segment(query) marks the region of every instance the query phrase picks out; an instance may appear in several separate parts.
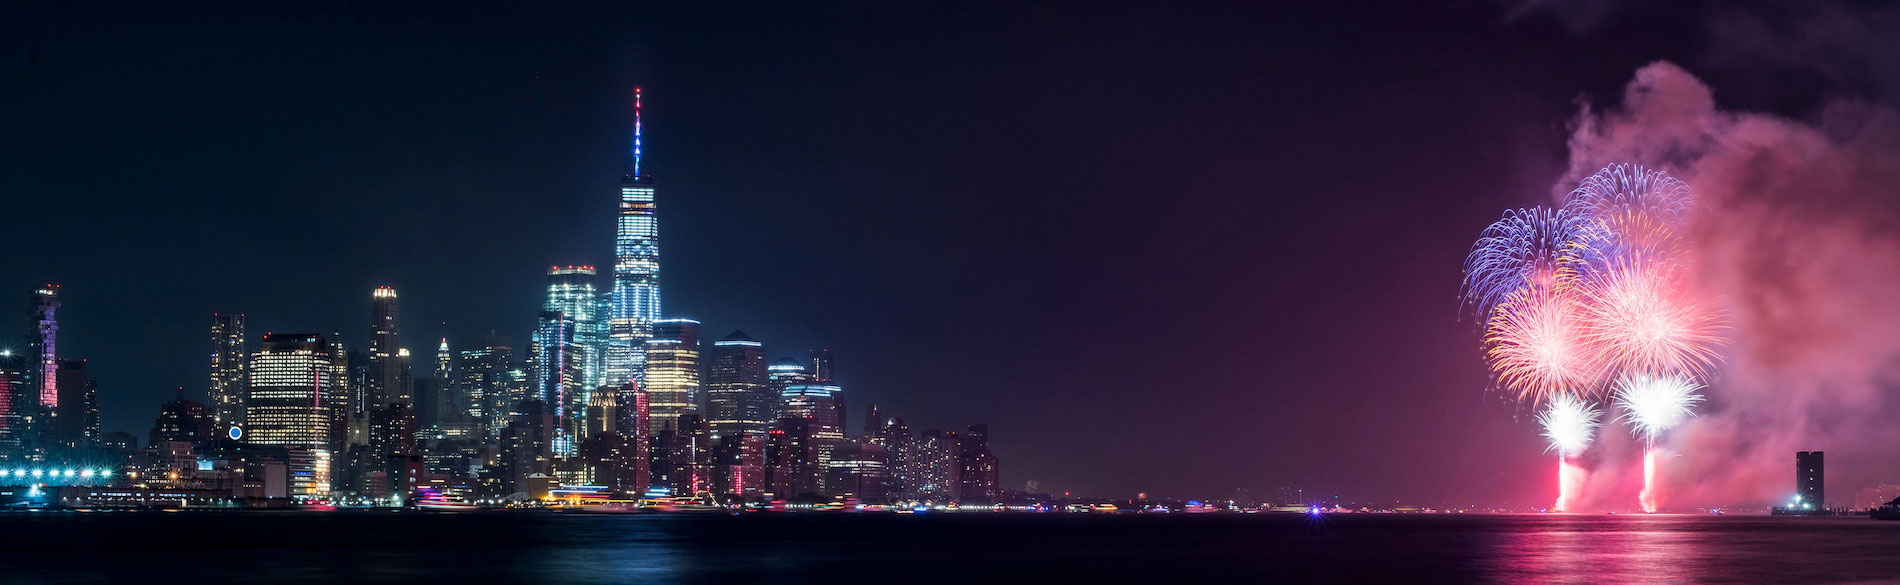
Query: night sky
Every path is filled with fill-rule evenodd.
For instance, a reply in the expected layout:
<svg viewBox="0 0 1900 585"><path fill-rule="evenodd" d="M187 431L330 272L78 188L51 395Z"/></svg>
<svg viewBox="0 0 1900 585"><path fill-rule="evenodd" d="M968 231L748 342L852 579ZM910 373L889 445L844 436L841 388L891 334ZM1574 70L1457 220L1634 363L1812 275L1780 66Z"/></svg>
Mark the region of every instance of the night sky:
<svg viewBox="0 0 1900 585"><path fill-rule="evenodd" d="M1389 7L1256 3L1139 4L726 6L693 4L493 7L410 3L334 11L255 5L0 8L0 191L6 199L0 295L23 309L35 284L62 285L60 355L88 359L101 387L105 428L145 436L158 406L177 392L203 397L211 312L246 312L251 333L340 330L350 345L366 342L371 289L387 283L401 292L405 346L430 358L439 336L455 345L493 329L526 344L550 264L610 265L619 176L626 170L632 87L645 90L645 167L658 183L665 313L703 320L708 342L738 328L766 342L770 358L832 347L855 433L871 402L920 430L988 421L1006 487L1108 494L1216 495L1288 485L1355 499L1544 501L1550 461L1529 415L1491 394L1474 323L1458 309L1460 265L1474 236L1504 208L1543 203L1566 166L1565 139L1581 102L1614 103L1637 67L1667 58L1709 82L1723 106L1800 116L1828 97L1879 97L1880 81L1749 62L1723 47L1723 9L1676 2L1667 7L1398 2Z"/></svg>

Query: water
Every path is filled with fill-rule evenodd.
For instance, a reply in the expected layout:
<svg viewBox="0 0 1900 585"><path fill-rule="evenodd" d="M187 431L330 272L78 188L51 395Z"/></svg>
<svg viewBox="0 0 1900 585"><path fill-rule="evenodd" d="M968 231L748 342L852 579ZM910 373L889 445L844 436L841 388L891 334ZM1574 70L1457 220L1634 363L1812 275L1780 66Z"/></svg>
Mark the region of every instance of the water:
<svg viewBox="0 0 1900 585"><path fill-rule="evenodd" d="M1212 579L1304 583L1795 583L1900 582L1900 523L1851 518L1820 519L1724 516L1362 515L1150 515L876 514L705 516L675 515L562 515L531 513L423 514L418 513L184 512L15 512L0 514L0 582L104 583L229 582L344 583L747 583L1197 583Z"/></svg>

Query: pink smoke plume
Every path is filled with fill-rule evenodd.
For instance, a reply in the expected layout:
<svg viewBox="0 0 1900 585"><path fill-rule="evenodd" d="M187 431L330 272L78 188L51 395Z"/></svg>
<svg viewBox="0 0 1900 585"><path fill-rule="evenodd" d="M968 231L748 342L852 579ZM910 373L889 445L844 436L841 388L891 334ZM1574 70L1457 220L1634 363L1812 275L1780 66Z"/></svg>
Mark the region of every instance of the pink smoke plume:
<svg viewBox="0 0 1900 585"><path fill-rule="evenodd" d="M1606 164L1631 163L1660 168L1687 182L1699 198L1691 234L1697 253L1696 284L1716 299L1733 328L1727 359L1712 382L1699 416L1672 431L1659 444L1675 455L1659 462L1667 507L1756 506L1784 502L1793 490L1794 452L1823 449L1828 455L1828 500L1848 503L1857 489L1880 483L1900 483L1900 417L1890 397L1900 385L1900 112L1874 103L1836 101L1807 121L1721 109L1710 87L1670 62L1657 62L1638 70L1617 107L1600 111L1585 106L1575 121L1568 174L1552 188L1559 197ZM1600 508L1628 508L1627 475L1637 472L1625 449L1611 446L1592 471L1589 497Z"/></svg>

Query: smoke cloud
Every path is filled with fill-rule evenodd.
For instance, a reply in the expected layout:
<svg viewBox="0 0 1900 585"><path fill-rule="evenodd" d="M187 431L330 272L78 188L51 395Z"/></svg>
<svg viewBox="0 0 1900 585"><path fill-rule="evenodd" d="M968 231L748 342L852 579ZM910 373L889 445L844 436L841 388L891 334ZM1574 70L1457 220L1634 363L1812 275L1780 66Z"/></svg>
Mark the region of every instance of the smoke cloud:
<svg viewBox="0 0 1900 585"><path fill-rule="evenodd" d="M1574 121L1568 174L1553 187L1558 197L1609 163L1632 163L1666 170L1692 186L1700 203L1692 227L1698 282L1725 312L1733 341L1699 416L1666 436L1661 467L1664 507L1765 505L1786 502L1793 489L1794 451L1825 450L1828 458L1828 500L1850 504L1855 490L1879 483L1900 483L1900 416L1892 396L1900 381L1900 112L1871 101L1833 100L1808 120L1721 109L1710 86L1675 64L1658 62L1639 69L1616 107L1599 110L1586 105ZM1639 449L1624 441L1611 441L1593 472L1589 492L1600 507L1628 508L1634 500L1628 474L1640 475ZM1621 433L1623 424L1604 427L1604 434Z"/></svg>

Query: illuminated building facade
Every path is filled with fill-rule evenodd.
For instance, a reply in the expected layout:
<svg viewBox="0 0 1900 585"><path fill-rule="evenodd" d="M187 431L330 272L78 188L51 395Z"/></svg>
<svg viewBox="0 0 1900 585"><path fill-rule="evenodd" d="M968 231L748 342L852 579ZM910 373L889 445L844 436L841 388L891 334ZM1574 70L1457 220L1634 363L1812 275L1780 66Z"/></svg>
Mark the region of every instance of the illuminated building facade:
<svg viewBox="0 0 1900 585"><path fill-rule="evenodd" d="M250 366L250 383L246 401L244 439L253 444L283 446L293 451L289 465L293 496L305 498L325 497L330 489L330 449L333 418L330 411L343 391L335 378L334 351L321 334L265 334L260 350L253 355Z"/></svg>
<svg viewBox="0 0 1900 585"><path fill-rule="evenodd" d="M650 416L658 423L653 430L656 434L665 429L677 429L678 420L683 415L697 412L700 356L699 343L700 322L688 319L667 319L654 322L653 335L644 342L646 374L643 385L650 399Z"/></svg>
<svg viewBox="0 0 1900 585"><path fill-rule="evenodd" d="M604 385L618 386L632 380L644 380L642 345L653 333L652 328L661 315L659 233L655 209L655 188L651 177L641 173L641 92L636 87L634 101L634 122L631 172L622 177L615 247L615 261L608 319L608 343L605 350Z"/></svg>
<svg viewBox="0 0 1900 585"><path fill-rule="evenodd" d="M498 437L501 430L507 426L510 403L507 390L511 382L512 342L510 338L490 333L479 346L460 350L457 359L455 393L468 417L478 422L478 430L481 437Z"/></svg>
<svg viewBox="0 0 1900 585"><path fill-rule="evenodd" d="M766 436L765 464L768 475L767 481L773 496L780 498L791 498L819 494L823 468L817 461L812 444L809 421L803 417L788 416L778 419Z"/></svg>
<svg viewBox="0 0 1900 585"><path fill-rule="evenodd" d="M58 327L56 312L60 306L57 285L48 284L36 289L33 299L32 330L25 351L36 361L28 373L29 382L36 391L38 412L22 413L30 416L47 412L57 405L58 396L56 375L57 369L56 346Z"/></svg>
<svg viewBox="0 0 1900 585"><path fill-rule="evenodd" d="M219 429L242 425L243 401L247 385L245 377L247 357L245 332L245 316L241 314L222 314L214 313L211 320L210 341L210 378L207 395L214 423Z"/></svg>
<svg viewBox="0 0 1900 585"><path fill-rule="evenodd" d="M23 439L18 435L25 429L21 414L34 395L27 381L26 369L32 364L23 353L0 349L0 458L12 459L17 457Z"/></svg>
<svg viewBox="0 0 1900 585"><path fill-rule="evenodd" d="M905 495L910 498L943 502L957 499L962 484L960 473L962 467L959 446L959 438L956 433L932 429L923 431L913 444L908 463L910 467L906 474L909 480Z"/></svg>
<svg viewBox="0 0 1900 585"><path fill-rule="evenodd" d="M371 407L387 407L396 403L405 403L409 401L408 390L403 383L405 377L402 366L399 327L399 306L396 292L392 287L382 286L372 292L371 337L369 351L369 365L366 382L367 399Z"/></svg>
<svg viewBox="0 0 1900 585"><path fill-rule="evenodd" d="M1000 490L997 459L988 447L988 424L969 425L957 441L958 453L958 499L964 501L992 502L997 499Z"/></svg>
<svg viewBox="0 0 1900 585"><path fill-rule="evenodd" d="M793 385L808 384L814 381L805 367L793 358L780 358L767 367L767 387L770 399L773 420L785 415L782 403L782 397L786 389Z"/></svg>
<svg viewBox="0 0 1900 585"><path fill-rule="evenodd" d="M819 439L835 440L844 438L842 419L838 403L842 390L835 384L790 384L780 393L781 409L785 416L801 417L811 421L812 435Z"/></svg>
<svg viewBox="0 0 1900 585"><path fill-rule="evenodd" d="M539 323L530 347L533 382L533 397L546 403L554 420L557 438L570 439L577 435L586 403L581 381L584 371L583 355L575 336L575 323L561 311L540 311Z"/></svg>
<svg viewBox="0 0 1900 585"><path fill-rule="evenodd" d="M578 384L583 395L580 404L586 404L586 396L606 383L604 357L606 328L600 296L596 288L597 272L593 266L550 267L547 276L548 287L542 310L560 312L573 322L573 336L581 366L581 373Z"/></svg>
<svg viewBox="0 0 1900 585"><path fill-rule="evenodd" d="M250 368L251 378L245 402L247 407L244 437L250 443L298 447L329 445L331 397L341 391L333 376L331 348L321 334L265 334L262 349L253 355Z"/></svg>
<svg viewBox="0 0 1900 585"><path fill-rule="evenodd" d="M711 432L716 439L748 433L763 434L771 425L775 397L768 386L764 345L741 331L735 331L723 339L714 343L709 360L706 401Z"/></svg>
<svg viewBox="0 0 1900 585"><path fill-rule="evenodd" d="M890 491L890 475L888 469L888 454L883 446L873 443L846 441L837 445L826 465L824 483L828 495L853 495L866 502L886 502L891 500L893 495Z"/></svg>

